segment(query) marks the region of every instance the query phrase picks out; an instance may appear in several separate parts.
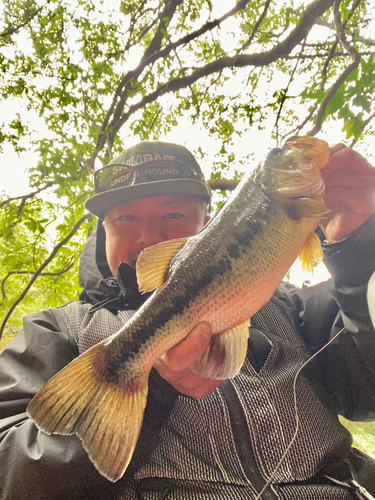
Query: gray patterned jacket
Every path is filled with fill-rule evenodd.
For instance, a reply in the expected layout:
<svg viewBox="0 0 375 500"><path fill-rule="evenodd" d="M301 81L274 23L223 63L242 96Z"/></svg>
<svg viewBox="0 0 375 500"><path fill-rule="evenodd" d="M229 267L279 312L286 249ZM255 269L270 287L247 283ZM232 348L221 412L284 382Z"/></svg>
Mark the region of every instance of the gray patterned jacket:
<svg viewBox="0 0 375 500"><path fill-rule="evenodd" d="M153 371L150 377L150 389L142 432L131 464L124 478L114 484L101 477L89 460L76 436L46 436L28 419L25 410L30 399L47 380L80 353L118 330L142 300L134 290L132 271L122 267L116 281L105 278L105 266L101 265L101 248L96 248L97 261L103 276L93 273L92 252L95 246L92 238L81 266L88 271L83 299L58 308L33 315L25 319L25 327L2 354L0 368L0 498L5 499L160 499L256 499L262 491L261 499L342 499L359 498L338 482L344 483L353 478L375 496L375 461L351 447L351 436L338 421L338 413L356 420L375 419L375 335L369 320L365 296L366 284L375 267L375 216L348 239L326 247L326 261L335 279L312 288L299 290L282 285L271 300L252 319L247 360L238 376L224 382L212 394L201 400L180 395ZM304 364L341 330L340 334L328 347Z"/></svg>

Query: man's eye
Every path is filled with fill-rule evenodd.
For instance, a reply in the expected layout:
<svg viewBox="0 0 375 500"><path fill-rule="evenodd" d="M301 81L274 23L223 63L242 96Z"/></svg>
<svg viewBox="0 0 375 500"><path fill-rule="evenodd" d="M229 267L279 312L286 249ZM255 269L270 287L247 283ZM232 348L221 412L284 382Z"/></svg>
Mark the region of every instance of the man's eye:
<svg viewBox="0 0 375 500"><path fill-rule="evenodd" d="M119 217L118 220L126 221L130 221L137 220L137 217L133 215L123 215Z"/></svg>
<svg viewBox="0 0 375 500"><path fill-rule="evenodd" d="M180 218L184 217L184 215L180 213L169 213L168 215L167 213L167 218L172 219L180 219Z"/></svg>

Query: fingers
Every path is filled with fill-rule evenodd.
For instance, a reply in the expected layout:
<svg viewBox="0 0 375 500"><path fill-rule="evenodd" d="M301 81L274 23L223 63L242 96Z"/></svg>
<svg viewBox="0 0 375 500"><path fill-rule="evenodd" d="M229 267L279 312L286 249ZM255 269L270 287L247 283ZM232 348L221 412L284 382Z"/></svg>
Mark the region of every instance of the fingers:
<svg viewBox="0 0 375 500"><path fill-rule="evenodd" d="M326 231L332 229L332 236L336 240L349 234L360 226L375 211L375 168L364 158L356 152L342 144L337 144L331 150L331 155L326 165L321 171L325 181L325 191L324 200L327 207L333 210L332 214L322 225L326 224ZM336 230L340 227L340 231Z"/></svg>
<svg viewBox="0 0 375 500"><path fill-rule="evenodd" d="M342 144L336 144L331 150L331 155L326 165L321 171L322 175L325 180L335 171L343 170L355 172L359 174L369 175L371 177L375 177L375 168L364 158L358 153Z"/></svg>
<svg viewBox="0 0 375 500"><path fill-rule="evenodd" d="M213 379L203 378L190 370L189 366L204 353L208 346L211 339L212 333L210 325L206 323L201 323L182 341L171 349L155 362L154 366L161 376L182 394L200 399L211 393L220 385L222 381Z"/></svg>
<svg viewBox="0 0 375 500"><path fill-rule="evenodd" d="M163 355L162 360L169 365L170 370L179 371L183 370L186 368L203 354L206 350L209 344L212 334L211 326L207 323L201 323L183 340Z"/></svg>
<svg viewBox="0 0 375 500"><path fill-rule="evenodd" d="M326 179L325 182L325 187L326 191L333 187L346 187L354 189L364 190L375 189L375 174L374 176L362 174L346 170L340 170L332 172Z"/></svg>
<svg viewBox="0 0 375 500"><path fill-rule="evenodd" d="M353 189L352 187L336 186L326 191L325 198L325 205L329 208L340 203L342 206L342 210L347 211L349 210L355 213L363 213L370 217L375 208L375 193L374 189Z"/></svg>
<svg viewBox="0 0 375 500"><path fill-rule="evenodd" d="M213 392L222 382L222 380L203 378L187 369L177 372L171 371L165 364L161 364L158 362L155 367L161 377L171 384L174 388L182 394L200 399Z"/></svg>
<svg viewBox="0 0 375 500"><path fill-rule="evenodd" d="M339 143L330 148L330 154L331 156L338 152L339 151L348 147L346 145L342 143Z"/></svg>

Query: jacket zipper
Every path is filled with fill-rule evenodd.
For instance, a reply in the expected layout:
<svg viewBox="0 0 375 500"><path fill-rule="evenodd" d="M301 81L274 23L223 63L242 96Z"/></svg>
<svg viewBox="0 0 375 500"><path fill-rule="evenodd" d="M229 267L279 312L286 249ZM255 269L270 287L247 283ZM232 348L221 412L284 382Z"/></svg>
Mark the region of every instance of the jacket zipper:
<svg viewBox="0 0 375 500"><path fill-rule="evenodd" d="M259 495L266 483L265 479L261 475L255 459L248 428L244 412L235 390L230 380L228 380L221 385L222 393L227 404L237 452L246 475ZM277 497L271 489L267 487L261 496L265 500L277 500Z"/></svg>

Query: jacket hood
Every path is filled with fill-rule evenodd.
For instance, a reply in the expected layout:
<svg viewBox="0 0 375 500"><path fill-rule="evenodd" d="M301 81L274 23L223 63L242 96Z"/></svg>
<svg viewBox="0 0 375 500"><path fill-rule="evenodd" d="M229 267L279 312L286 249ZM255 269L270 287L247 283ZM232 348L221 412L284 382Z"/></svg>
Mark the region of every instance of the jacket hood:
<svg viewBox="0 0 375 500"><path fill-rule="evenodd" d="M105 247L105 231L99 218L96 230L89 237L80 256L79 263L79 284L83 289L79 297L81 301L93 303L96 306L109 308L117 310L123 308L137 309L151 294L139 294L135 270L125 263L121 263L115 276L113 276L109 268L106 256Z"/></svg>

